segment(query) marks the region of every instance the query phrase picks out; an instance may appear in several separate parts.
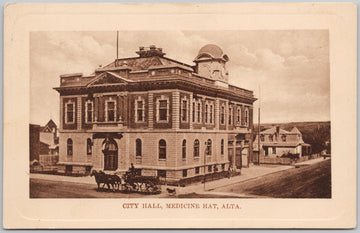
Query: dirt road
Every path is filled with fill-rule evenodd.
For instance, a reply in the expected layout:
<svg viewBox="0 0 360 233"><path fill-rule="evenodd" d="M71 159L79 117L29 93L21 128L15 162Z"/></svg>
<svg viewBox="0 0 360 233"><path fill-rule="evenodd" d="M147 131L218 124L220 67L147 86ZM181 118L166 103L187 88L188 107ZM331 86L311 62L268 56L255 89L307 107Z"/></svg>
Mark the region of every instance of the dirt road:
<svg viewBox="0 0 360 233"><path fill-rule="evenodd" d="M304 167L290 169L283 171L270 174L236 184L231 185L214 189L215 192L221 192L238 193L263 196L275 198L331 198L331 160L330 159L308 166L302 166Z"/></svg>

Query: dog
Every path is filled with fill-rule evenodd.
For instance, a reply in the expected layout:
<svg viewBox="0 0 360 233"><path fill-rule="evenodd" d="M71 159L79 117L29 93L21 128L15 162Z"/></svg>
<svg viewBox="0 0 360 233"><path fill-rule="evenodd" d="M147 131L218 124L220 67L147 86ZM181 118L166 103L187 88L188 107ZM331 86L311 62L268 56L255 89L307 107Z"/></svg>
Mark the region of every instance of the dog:
<svg viewBox="0 0 360 233"><path fill-rule="evenodd" d="M166 189L168 193L170 196L174 196L176 193L176 189L175 188L171 189L172 188L168 188Z"/></svg>

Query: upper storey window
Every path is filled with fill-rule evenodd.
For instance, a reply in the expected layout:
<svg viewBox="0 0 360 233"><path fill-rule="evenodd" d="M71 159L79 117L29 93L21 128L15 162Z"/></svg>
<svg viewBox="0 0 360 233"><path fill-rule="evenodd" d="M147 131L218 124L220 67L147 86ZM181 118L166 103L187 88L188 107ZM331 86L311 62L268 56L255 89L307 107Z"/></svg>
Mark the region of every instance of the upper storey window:
<svg viewBox="0 0 360 233"><path fill-rule="evenodd" d="M169 100L163 96L160 96L162 97L158 99L156 104L157 106L157 121L160 122L168 122L169 116Z"/></svg>
<svg viewBox="0 0 360 233"><path fill-rule="evenodd" d="M236 122L238 125L241 124L241 110L240 106L238 106L237 111L237 122Z"/></svg>
<svg viewBox="0 0 360 233"><path fill-rule="evenodd" d="M248 114L249 116L248 111L246 108L245 112L245 116L243 117L245 117L244 122L246 126L247 126L249 122L248 123L249 118Z"/></svg>
<svg viewBox="0 0 360 233"><path fill-rule="evenodd" d="M230 126L232 123L232 114L233 116L232 112L232 109L233 108L229 107L228 123Z"/></svg>
<svg viewBox="0 0 360 233"><path fill-rule="evenodd" d="M141 97L138 97L137 101L136 99L135 102L135 121L138 122L143 122L145 120L145 116L144 101Z"/></svg>
<svg viewBox="0 0 360 233"><path fill-rule="evenodd" d="M106 101L105 108L105 116L106 114L105 118L107 122L114 122L116 118L116 113L115 108L116 110L116 105L115 101L113 101L110 97L110 100Z"/></svg>
<svg viewBox="0 0 360 233"><path fill-rule="evenodd" d="M181 121L183 122L187 122L188 120L187 121L188 117L187 118L188 110L188 101L186 99L186 98L182 100L181 107Z"/></svg>
<svg viewBox="0 0 360 233"><path fill-rule="evenodd" d="M196 108L195 110L196 106L195 108L195 102L193 102L192 105L192 122L195 122Z"/></svg>
<svg viewBox="0 0 360 233"><path fill-rule="evenodd" d="M213 105L210 105L210 114L209 118L210 120L210 124L214 123L213 122Z"/></svg>
<svg viewBox="0 0 360 233"><path fill-rule="evenodd" d="M274 138L273 139L273 135L269 135L269 141L271 141L272 142Z"/></svg>
<svg viewBox="0 0 360 233"><path fill-rule="evenodd" d="M208 123L208 104L206 104L205 107L205 123Z"/></svg>
<svg viewBox="0 0 360 233"><path fill-rule="evenodd" d="M85 112L86 116L85 117L85 122L88 123L94 122L93 121L93 102L90 100L89 100L85 102Z"/></svg>
<svg viewBox="0 0 360 233"><path fill-rule="evenodd" d="M220 122L221 124L225 124L225 107L223 106L221 106Z"/></svg>
<svg viewBox="0 0 360 233"><path fill-rule="evenodd" d="M200 123L201 123L201 104L199 100L199 103L197 105L197 122Z"/></svg>
<svg viewBox="0 0 360 233"><path fill-rule="evenodd" d="M75 103L69 100L70 101L66 102L65 107L66 116L65 117L65 122L66 124L70 124L75 123Z"/></svg>

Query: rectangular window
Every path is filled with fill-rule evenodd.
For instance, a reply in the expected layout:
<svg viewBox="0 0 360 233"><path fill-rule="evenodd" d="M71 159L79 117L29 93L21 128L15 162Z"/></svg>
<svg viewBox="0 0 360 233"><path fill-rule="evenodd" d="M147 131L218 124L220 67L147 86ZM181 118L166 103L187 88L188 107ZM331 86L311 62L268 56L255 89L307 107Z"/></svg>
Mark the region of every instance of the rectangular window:
<svg viewBox="0 0 360 233"><path fill-rule="evenodd" d="M195 104L193 101L192 106L192 122L195 122Z"/></svg>
<svg viewBox="0 0 360 233"><path fill-rule="evenodd" d="M74 116L74 112L75 108L74 107L74 103L67 103L66 106L66 123L74 123L75 121Z"/></svg>
<svg viewBox="0 0 360 233"><path fill-rule="evenodd" d="M162 121L167 121L167 100L160 100L159 103L159 120Z"/></svg>
<svg viewBox="0 0 360 233"><path fill-rule="evenodd" d="M213 107L214 106L210 105L210 123L213 123Z"/></svg>
<svg viewBox="0 0 360 233"><path fill-rule="evenodd" d="M166 170L158 170L157 172L157 176L162 178L166 178Z"/></svg>
<svg viewBox="0 0 360 233"><path fill-rule="evenodd" d="M221 113L220 120L221 124L225 124L225 108L223 105L221 108Z"/></svg>
<svg viewBox="0 0 360 233"><path fill-rule="evenodd" d="M209 122L208 121L208 106L206 103L205 108L205 123Z"/></svg>
<svg viewBox="0 0 360 233"><path fill-rule="evenodd" d="M143 118L143 110L144 112L143 105L143 101L137 101L137 121L141 121L145 120Z"/></svg>
<svg viewBox="0 0 360 233"><path fill-rule="evenodd" d="M228 122L229 125L233 124L232 123L232 108L229 108Z"/></svg>
<svg viewBox="0 0 360 233"><path fill-rule="evenodd" d="M221 167L222 171L226 170L225 169L225 164L222 164Z"/></svg>
<svg viewBox="0 0 360 233"><path fill-rule="evenodd" d="M115 121L115 102L113 101L108 101L107 103L106 101L107 107L107 121L112 122L110 121Z"/></svg>
<svg viewBox="0 0 360 233"><path fill-rule="evenodd" d="M93 120L93 106L92 102L87 102L86 105L86 122L91 123Z"/></svg>
<svg viewBox="0 0 360 233"><path fill-rule="evenodd" d="M273 147L272 149L272 153L275 154L276 154L276 147Z"/></svg>
<svg viewBox="0 0 360 233"><path fill-rule="evenodd" d="M184 169L183 172L183 177L187 177L187 169Z"/></svg>
<svg viewBox="0 0 360 233"><path fill-rule="evenodd" d="M200 103L198 103L197 108L197 122L200 123L201 121L201 107Z"/></svg>
<svg viewBox="0 0 360 233"><path fill-rule="evenodd" d="M208 172L212 172L212 165L209 165L208 168Z"/></svg>
<svg viewBox="0 0 360 233"><path fill-rule="evenodd" d="M195 174L199 174L200 173L200 169L201 168L197 167L195 169Z"/></svg>
<svg viewBox="0 0 360 233"><path fill-rule="evenodd" d="M185 121L186 123L187 119L187 102L188 101L184 100L182 102L182 118L181 116L182 121Z"/></svg>

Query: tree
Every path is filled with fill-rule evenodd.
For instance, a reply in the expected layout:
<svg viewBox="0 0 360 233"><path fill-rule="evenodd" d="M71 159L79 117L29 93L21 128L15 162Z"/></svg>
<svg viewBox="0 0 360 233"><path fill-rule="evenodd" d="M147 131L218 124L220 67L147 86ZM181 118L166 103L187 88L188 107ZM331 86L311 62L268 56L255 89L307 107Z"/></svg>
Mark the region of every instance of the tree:
<svg viewBox="0 0 360 233"><path fill-rule="evenodd" d="M313 153L320 153L322 150L327 149L328 149L328 143L325 143L330 141L330 124L329 126L321 125L323 126L319 126L307 134L303 134L303 138L305 142L311 144Z"/></svg>

